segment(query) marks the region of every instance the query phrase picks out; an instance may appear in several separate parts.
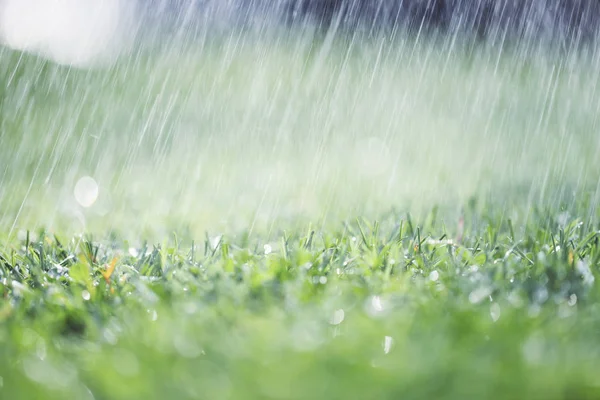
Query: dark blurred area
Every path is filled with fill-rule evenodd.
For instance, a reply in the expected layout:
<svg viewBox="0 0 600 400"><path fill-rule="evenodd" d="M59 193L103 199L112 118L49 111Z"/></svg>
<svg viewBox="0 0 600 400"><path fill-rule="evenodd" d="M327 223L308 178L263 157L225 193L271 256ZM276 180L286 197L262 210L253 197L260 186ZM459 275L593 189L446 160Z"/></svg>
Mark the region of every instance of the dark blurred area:
<svg viewBox="0 0 600 400"><path fill-rule="evenodd" d="M338 29L362 30L368 32L402 30L418 34L434 33L453 34L462 34L468 37L496 42L508 40L542 40L568 46L591 42L598 36L600 16L600 2L593 0L153 0L151 5L147 7L149 14L164 20L165 15L170 15L174 26L180 27L185 24L196 23L198 18L197 13L207 20L215 21L232 20L237 24L274 24L286 26L316 26L323 30Z"/></svg>

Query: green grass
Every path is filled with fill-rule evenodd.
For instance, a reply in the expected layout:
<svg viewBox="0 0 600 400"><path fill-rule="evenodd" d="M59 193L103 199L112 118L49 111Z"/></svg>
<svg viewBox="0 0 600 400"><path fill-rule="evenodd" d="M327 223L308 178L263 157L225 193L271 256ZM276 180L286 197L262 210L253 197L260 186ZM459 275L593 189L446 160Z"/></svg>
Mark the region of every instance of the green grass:
<svg viewBox="0 0 600 400"><path fill-rule="evenodd" d="M235 34L224 38L202 37L189 43L147 49L107 69L80 71L57 66L32 56L1 49L0 80L0 398L83 399L361 399L498 398L583 399L600 397L599 370L600 293L595 279L600 268L600 145L597 118L600 102L596 57L584 54L556 55L543 49L472 47L467 43L390 38L260 37ZM87 174L99 183L99 199L87 209L74 199L75 182Z"/></svg>
<svg viewBox="0 0 600 400"><path fill-rule="evenodd" d="M185 245L172 238L161 244L131 248L118 239L60 238L44 233L1 247L0 369L2 398L93 398L97 399L190 398L222 399L379 398L497 398L592 399L600 395L598 383L598 284L594 281L600 261L600 227L597 218L580 218L581 209L565 210L558 214L536 208L523 223L516 223L489 208L467 207L463 220L443 220L433 212L424 221L412 221L408 215L392 215L375 225L360 219L326 232L308 227L305 233L282 233L266 243L253 236L222 237Z"/></svg>

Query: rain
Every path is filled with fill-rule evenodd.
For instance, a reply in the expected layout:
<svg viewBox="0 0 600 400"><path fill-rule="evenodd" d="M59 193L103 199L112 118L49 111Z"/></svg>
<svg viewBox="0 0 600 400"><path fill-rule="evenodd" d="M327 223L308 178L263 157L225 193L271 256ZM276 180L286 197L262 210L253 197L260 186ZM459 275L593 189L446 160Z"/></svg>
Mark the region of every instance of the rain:
<svg viewBox="0 0 600 400"><path fill-rule="evenodd" d="M397 398L596 398L598 360L600 241L600 1L581 0L0 0L0 360L0 398Z"/></svg>
<svg viewBox="0 0 600 400"><path fill-rule="evenodd" d="M0 227L12 234L38 226L54 229L115 229L126 235L160 235L170 231L217 232L253 227L267 230L305 217L326 225L356 214L374 216L395 207L415 212L438 203L453 208L473 196L487 196L504 203L514 194L529 202L569 200L569 192L597 182L600 141L595 131L599 106L597 60L592 40L598 7L589 2L550 2L479 1L475 7L462 1L195 1L109 2L77 1L3 0L1 73L3 77L0 189ZM555 181L566 182L557 190Z"/></svg>

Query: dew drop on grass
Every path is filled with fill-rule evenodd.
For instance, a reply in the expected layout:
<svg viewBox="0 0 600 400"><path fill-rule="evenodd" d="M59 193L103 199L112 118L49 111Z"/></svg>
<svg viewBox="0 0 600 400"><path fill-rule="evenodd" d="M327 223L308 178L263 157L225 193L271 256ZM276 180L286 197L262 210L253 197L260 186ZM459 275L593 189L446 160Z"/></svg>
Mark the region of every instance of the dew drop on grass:
<svg viewBox="0 0 600 400"><path fill-rule="evenodd" d="M97 182L93 178L88 176L84 176L78 180L75 186L74 191L74 196L77 202L83 207L88 208L92 206L96 201L98 197L99 192L99 188Z"/></svg>
<svg viewBox="0 0 600 400"><path fill-rule="evenodd" d="M575 306L577 302L577 296L576 294L572 294L569 296L568 305L571 306Z"/></svg>
<svg viewBox="0 0 600 400"><path fill-rule="evenodd" d="M83 299L87 301L90 300L91 296L90 292L86 290L84 290L81 295Z"/></svg>

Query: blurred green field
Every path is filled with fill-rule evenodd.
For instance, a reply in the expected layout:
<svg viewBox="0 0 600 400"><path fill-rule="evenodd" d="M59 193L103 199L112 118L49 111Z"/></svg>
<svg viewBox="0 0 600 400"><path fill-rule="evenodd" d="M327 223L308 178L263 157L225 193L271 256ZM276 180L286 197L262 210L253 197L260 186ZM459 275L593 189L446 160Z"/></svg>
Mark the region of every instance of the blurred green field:
<svg viewBox="0 0 600 400"><path fill-rule="evenodd" d="M493 398L598 399L598 314L599 221L600 137L597 133L599 62L595 54L558 54L547 49L520 47L500 49L447 39L262 35L240 33L225 37L206 36L147 46L108 69L74 70L14 51L0 51L0 399L182 399ZM76 199L76 184L84 176L97 182L98 196L88 208Z"/></svg>
<svg viewBox="0 0 600 400"><path fill-rule="evenodd" d="M0 188L1 230L16 232L41 226L72 234L116 229L123 235L162 238L173 230L189 230L193 237L208 231L244 230L253 224L267 230L295 219L334 224L345 218L366 215L375 218L392 207L417 213L438 204L452 208L474 196L492 197L502 202L519 197L521 202L558 204L579 190L591 190L595 200L600 161L596 120L600 102L596 59L589 55L552 55L542 50L498 49L455 43L376 38L266 37L239 34L224 38L206 37L152 47L123 60L113 68L84 71L72 70L4 49L0 74L3 78ZM86 210L74 202L73 191L78 178L88 175L100 185L98 201Z"/></svg>

